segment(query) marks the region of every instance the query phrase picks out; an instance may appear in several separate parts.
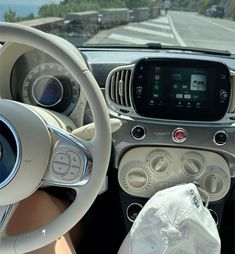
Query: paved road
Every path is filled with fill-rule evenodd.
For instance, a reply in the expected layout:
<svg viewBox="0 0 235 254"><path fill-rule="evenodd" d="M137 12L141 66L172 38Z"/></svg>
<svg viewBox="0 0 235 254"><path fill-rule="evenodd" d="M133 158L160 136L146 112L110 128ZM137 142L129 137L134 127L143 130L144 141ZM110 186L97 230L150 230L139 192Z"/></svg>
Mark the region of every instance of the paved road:
<svg viewBox="0 0 235 254"><path fill-rule="evenodd" d="M94 43L110 43L143 44L150 42L159 42L170 45L194 46L199 47L221 49L226 49L234 53L235 53L235 22L222 19L218 19L201 16L196 13L177 12L171 11L168 16L162 16L158 18L138 23L131 23L127 25L115 28L108 31L103 31L90 41Z"/></svg>

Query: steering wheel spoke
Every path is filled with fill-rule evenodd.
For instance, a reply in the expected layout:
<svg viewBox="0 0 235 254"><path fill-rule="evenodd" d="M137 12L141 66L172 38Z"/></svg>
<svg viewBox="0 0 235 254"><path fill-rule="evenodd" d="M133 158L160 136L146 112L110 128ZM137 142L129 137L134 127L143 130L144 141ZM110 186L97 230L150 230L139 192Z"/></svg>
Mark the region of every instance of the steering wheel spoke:
<svg viewBox="0 0 235 254"><path fill-rule="evenodd" d="M17 204L9 204L11 205L1 206L0 207L0 235L2 236L6 235L6 229L12 215L17 206Z"/></svg>
<svg viewBox="0 0 235 254"><path fill-rule="evenodd" d="M72 187L77 187L85 185L88 182L91 175L92 165L92 156L90 151L87 147L91 147L91 141L87 141L81 140L77 138L71 134L63 130L53 126L48 126L48 128L52 134L55 140L55 144L48 170L47 171L43 179L43 185L49 186Z"/></svg>

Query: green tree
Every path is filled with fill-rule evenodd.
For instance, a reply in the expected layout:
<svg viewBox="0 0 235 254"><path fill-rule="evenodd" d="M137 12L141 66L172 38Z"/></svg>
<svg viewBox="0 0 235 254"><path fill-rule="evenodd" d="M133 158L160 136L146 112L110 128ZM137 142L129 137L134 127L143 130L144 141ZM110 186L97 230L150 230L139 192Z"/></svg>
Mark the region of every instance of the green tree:
<svg viewBox="0 0 235 254"><path fill-rule="evenodd" d="M200 8L199 12L200 14L204 14L206 9L212 5L217 4L221 3L220 2L220 0L201 0L200 3Z"/></svg>
<svg viewBox="0 0 235 254"><path fill-rule="evenodd" d="M4 20L7 22L16 22L17 19L16 12L10 8L6 11L5 10L4 16Z"/></svg>
<svg viewBox="0 0 235 254"><path fill-rule="evenodd" d="M98 1L80 0L66 0L58 4L53 3L44 5L40 7L39 12L38 11L39 16L44 17L54 16L59 17L65 17L68 12L74 12L92 10L99 10L100 7Z"/></svg>
<svg viewBox="0 0 235 254"><path fill-rule="evenodd" d="M235 20L235 0L233 0L232 14L232 19Z"/></svg>
<svg viewBox="0 0 235 254"><path fill-rule="evenodd" d="M114 0L110 1L106 0L107 1L103 0L98 0L97 3L99 4L100 8L119 8L126 7L126 0Z"/></svg>
<svg viewBox="0 0 235 254"><path fill-rule="evenodd" d="M34 19L34 14L32 12L25 16L17 16L16 12L13 10L9 8L4 14L4 20L7 22L17 22L27 20Z"/></svg>

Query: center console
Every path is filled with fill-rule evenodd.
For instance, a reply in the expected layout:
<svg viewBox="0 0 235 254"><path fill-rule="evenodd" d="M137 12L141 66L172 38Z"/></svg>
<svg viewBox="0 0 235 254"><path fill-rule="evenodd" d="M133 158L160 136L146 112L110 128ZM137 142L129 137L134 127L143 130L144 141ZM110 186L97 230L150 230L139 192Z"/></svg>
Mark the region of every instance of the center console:
<svg viewBox="0 0 235 254"><path fill-rule="evenodd" d="M224 203L231 186L231 166L235 156L234 149L235 132L234 125L235 114L231 108L235 107L233 102L234 92L231 73L227 65L209 57L200 61L197 57L187 58L168 58L164 56L157 58L143 58L132 64L115 68L110 73L107 79L105 92L111 115L122 120L124 125L118 132L113 134L114 148L113 152L115 160L114 166L117 170L117 176L122 210L128 231L142 207L156 192L175 185L193 182L208 192L210 199L210 206L211 212L220 227L224 207Z"/></svg>

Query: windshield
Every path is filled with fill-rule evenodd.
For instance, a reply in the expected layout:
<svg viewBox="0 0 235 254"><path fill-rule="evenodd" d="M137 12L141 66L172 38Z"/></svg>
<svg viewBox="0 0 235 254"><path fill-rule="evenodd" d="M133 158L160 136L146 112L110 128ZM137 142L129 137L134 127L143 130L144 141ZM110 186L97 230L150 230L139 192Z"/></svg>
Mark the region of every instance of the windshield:
<svg viewBox="0 0 235 254"><path fill-rule="evenodd" d="M72 42L75 46L90 45L137 45L160 44L171 46L182 46L222 50L227 50L235 54L235 11L235 0L229 0L224 1L218 0L121 0L53 0L39 0L35 1L27 0L2 0L0 3L0 21L19 22L62 37Z"/></svg>

